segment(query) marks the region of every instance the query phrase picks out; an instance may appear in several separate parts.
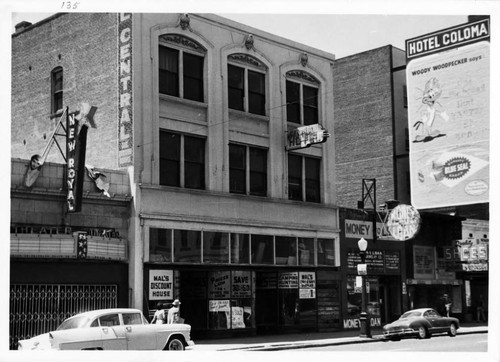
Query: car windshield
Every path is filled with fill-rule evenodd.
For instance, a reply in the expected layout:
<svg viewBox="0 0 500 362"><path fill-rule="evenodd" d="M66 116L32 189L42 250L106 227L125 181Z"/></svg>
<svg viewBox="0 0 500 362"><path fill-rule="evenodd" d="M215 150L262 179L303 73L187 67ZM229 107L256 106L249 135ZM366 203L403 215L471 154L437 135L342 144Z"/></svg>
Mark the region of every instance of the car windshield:
<svg viewBox="0 0 500 362"><path fill-rule="evenodd" d="M421 313L416 311L411 311L404 313L400 318L400 319L404 319L413 317L417 317L421 316Z"/></svg>
<svg viewBox="0 0 500 362"><path fill-rule="evenodd" d="M78 317L76 317L70 318L64 321L57 329L58 330L64 330L77 328L81 328L87 324L89 320L89 318L82 316Z"/></svg>

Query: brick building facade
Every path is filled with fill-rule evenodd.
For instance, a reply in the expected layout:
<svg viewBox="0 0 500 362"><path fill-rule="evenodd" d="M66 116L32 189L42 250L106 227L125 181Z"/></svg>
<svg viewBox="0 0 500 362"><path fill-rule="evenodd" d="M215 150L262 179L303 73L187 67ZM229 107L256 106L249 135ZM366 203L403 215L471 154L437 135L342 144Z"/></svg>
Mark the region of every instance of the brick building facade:
<svg viewBox="0 0 500 362"><path fill-rule="evenodd" d="M51 78L55 70L62 69L62 103L71 112L79 111L83 101L98 108L95 118L95 127L88 134L88 147L86 157L87 163L97 167L109 169L117 169L117 149L118 83L117 25L116 14L98 13L75 13L70 16L58 14L52 16L24 29L19 29L12 37L12 62L11 149L13 157L27 159L37 153L41 154L54 130L59 118L53 104L54 82ZM54 146L47 159L50 162L62 162L59 152Z"/></svg>

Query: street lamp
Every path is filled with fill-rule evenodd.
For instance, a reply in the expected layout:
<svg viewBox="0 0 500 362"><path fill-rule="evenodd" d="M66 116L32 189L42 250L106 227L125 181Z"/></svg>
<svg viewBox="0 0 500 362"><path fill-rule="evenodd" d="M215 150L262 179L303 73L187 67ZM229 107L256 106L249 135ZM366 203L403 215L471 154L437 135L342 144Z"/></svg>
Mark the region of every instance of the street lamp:
<svg viewBox="0 0 500 362"><path fill-rule="evenodd" d="M370 317L367 311L367 304L366 281L367 272L366 257L366 253L368 242L362 237L358 242L359 253L361 258L361 264L358 265L358 273L362 279L362 303L360 317L360 337L365 338L371 338L370 323Z"/></svg>

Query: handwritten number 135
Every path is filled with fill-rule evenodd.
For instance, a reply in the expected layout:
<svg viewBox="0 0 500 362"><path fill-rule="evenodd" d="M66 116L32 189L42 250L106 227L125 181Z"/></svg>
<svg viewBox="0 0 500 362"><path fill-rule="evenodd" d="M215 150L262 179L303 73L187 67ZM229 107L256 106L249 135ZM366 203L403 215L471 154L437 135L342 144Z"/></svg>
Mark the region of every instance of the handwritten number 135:
<svg viewBox="0 0 500 362"><path fill-rule="evenodd" d="M78 8L79 2L62 2L61 8L69 9L73 9L74 10Z"/></svg>

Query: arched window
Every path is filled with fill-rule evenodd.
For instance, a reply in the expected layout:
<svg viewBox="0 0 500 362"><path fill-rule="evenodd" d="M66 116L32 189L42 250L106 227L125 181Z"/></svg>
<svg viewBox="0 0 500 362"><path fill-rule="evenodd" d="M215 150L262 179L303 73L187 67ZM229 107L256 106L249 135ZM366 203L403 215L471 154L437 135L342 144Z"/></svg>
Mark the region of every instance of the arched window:
<svg viewBox="0 0 500 362"><path fill-rule="evenodd" d="M286 93L287 115L287 121L290 122L303 125L310 125L319 123L319 100L318 96L319 92L319 81L307 73L300 71L291 71L286 73Z"/></svg>
<svg viewBox="0 0 500 362"><path fill-rule="evenodd" d="M233 54L228 57L228 102L229 108L259 115L266 115L266 69L265 65L258 60L246 54Z"/></svg>
<svg viewBox="0 0 500 362"><path fill-rule="evenodd" d="M51 74L51 114L55 115L61 113L63 108L63 71L62 67L56 67Z"/></svg>
<svg viewBox="0 0 500 362"><path fill-rule="evenodd" d="M204 61L206 51L201 45L194 41L181 35L173 34L166 34L159 37L159 93L200 102L204 102Z"/></svg>

